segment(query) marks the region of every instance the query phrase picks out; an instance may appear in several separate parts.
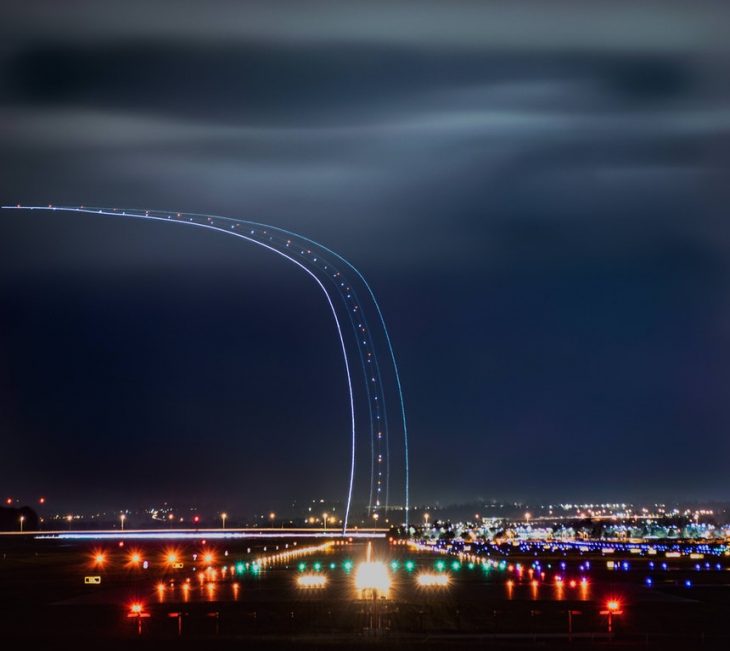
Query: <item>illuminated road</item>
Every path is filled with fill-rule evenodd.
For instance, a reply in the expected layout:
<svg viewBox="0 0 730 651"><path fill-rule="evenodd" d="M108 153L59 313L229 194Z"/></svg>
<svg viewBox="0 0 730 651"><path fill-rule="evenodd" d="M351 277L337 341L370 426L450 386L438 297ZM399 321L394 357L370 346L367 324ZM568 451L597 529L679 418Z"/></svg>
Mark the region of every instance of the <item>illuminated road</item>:
<svg viewBox="0 0 730 651"><path fill-rule="evenodd" d="M184 529L164 530L158 529L102 530L67 530L12 532L0 532L0 537L21 537L41 539L76 540L113 540L117 541L134 540L157 540L238 539L291 539L308 538L331 539L343 538L366 539L382 539L386 537L388 530L372 528L352 529L346 533L330 530L314 530L310 528L283 528L216 528L214 529Z"/></svg>

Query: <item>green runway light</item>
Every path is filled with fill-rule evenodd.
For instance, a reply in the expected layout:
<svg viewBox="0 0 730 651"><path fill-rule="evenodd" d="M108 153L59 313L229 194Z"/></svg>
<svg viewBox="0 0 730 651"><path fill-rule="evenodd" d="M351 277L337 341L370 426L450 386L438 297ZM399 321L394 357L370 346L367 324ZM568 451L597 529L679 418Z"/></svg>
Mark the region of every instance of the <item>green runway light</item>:
<svg viewBox="0 0 730 651"><path fill-rule="evenodd" d="M393 572L397 571L399 568L399 564L397 560L393 560L390 565Z"/></svg>
<svg viewBox="0 0 730 651"><path fill-rule="evenodd" d="M315 562L313 566L313 569L317 572L319 572L321 569L321 563L319 562Z"/></svg>
<svg viewBox="0 0 730 651"><path fill-rule="evenodd" d="M453 561L451 565L452 570L457 571L461 569L461 564L457 561Z"/></svg>
<svg viewBox="0 0 730 651"><path fill-rule="evenodd" d="M445 563L442 561L440 560L435 563L435 566L438 571L443 571L445 568Z"/></svg>
<svg viewBox="0 0 730 651"><path fill-rule="evenodd" d="M331 562L329 566L329 569L333 570L336 569L336 564L335 562Z"/></svg>
<svg viewBox="0 0 730 651"><path fill-rule="evenodd" d="M304 572L306 568L306 563L304 562L300 562L298 565L298 569L300 572Z"/></svg>
<svg viewBox="0 0 730 651"><path fill-rule="evenodd" d="M236 572L239 574L243 574L245 571L245 565L242 563L237 563L236 566Z"/></svg>
<svg viewBox="0 0 730 651"><path fill-rule="evenodd" d="M415 563L411 560L407 560L405 563L405 568L408 572L412 572L413 571L415 567Z"/></svg>
<svg viewBox="0 0 730 651"><path fill-rule="evenodd" d="M468 565L468 569L473 570L475 566L476 565L472 562L469 562Z"/></svg>
<svg viewBox="0 0 730 651"><path fill-rule="evenodd" d="M353 565L352 561L348 560L347 560L343 562L343 568L346 572L350 572L353 566Z"/></svg>

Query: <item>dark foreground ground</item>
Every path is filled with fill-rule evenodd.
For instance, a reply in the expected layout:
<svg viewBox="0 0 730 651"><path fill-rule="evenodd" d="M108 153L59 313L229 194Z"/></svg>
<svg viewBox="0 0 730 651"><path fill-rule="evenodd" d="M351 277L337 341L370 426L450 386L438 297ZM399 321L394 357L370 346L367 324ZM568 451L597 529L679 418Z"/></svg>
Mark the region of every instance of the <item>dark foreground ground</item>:
<svg viewBox="0 0 730 651"><path fill-rule="evenodd" d="M0 649L13 642L38 648L153 649L330 649L389 649L654 648L659 649L730 648L730 559L612 558L613 563L628 562L627 569L609 570L601 554L558 553L522 554L506 548L502 567L471 566L466 559L452 567L453 558L382 542L374 545L374 556L390 565L392 584L386 599L373 600L355 589L356 566L366 557L365 543L339 545L256 567L256 560L314 544L310 541L253 541L166 543L73 542L0 538L0 643ZM416 576L424 572L449 575L449 587L419 587ZM300 588L296 579L303 574L322 574L327 582L324 588ZM613 632L608 635L607 601L618 600L621 612L612 618ZM144 617L130 616L132 604L140 604ZM100 576L101 584L85 585L85 576ZM528 568L538 559L541 568L528 575ZM182 567L173 567L168 558L171 553ZM214 554L213 562L202 561L206 552ZM103 553L104 563L96 564L95 555Z"/></svg>

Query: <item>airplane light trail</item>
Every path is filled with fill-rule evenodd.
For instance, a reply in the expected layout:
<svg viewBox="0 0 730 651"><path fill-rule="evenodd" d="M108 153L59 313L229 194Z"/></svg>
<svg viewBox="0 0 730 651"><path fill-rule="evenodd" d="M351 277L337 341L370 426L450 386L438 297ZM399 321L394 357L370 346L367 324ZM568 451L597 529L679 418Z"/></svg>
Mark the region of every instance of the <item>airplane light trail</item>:
<svg viewBox="0 0 730 651"><path fill-rule="evenodd" d="M370 493L368 510L377 519L377 509L388 510L391 465L386 393L381 369L376 352L377 346L368 324L366 305L360 302L355 288L329 257L334 257L352 271L367 290L381 327L381 334L387 346L392 364L403 429L404 505L405 521L408 525L410 500L409 485L408 439L402 388L392 345L380 307L370 286L360 272L344 258L330 249L310 239L283 229L245 220L192 213L109 209L92 207L30 206L1 206L6 209L39 210L82 213L178 223L229 234L258 245L294 263L311 277L324 293L335 322L346 371L351 425L351 457L345 516L343 520L343 532L347 530L353 494L356 464L356 436L355 395L348 351L341 322L345 314L351 325L354 336L349 349L356 348L363 372L363 385L370 425L371 457ZM339 314L333 298L339 297ZM325 286L325 282L336 291L331 293Z"/></svg>
<svg viewBox="0 0 730 651"><path fill-rule="evenodd" d="M404 494L405 526L409 525L410 497L410 473L409 462L408 429L403 392L398 367L392 342L382 311L372 288L363 275L355 266L342 256L324 245L306 237L278 227L269 226L258 222L244 221L249 225L266 228L299 238L303 241L316 246L345 264L364 285L376 310L387 345L389 354L393 369L397 391L403 432L404 450L404 467L405 483ZM200 213L179 213L183 215L231 220L233 219L228 217L204 215ZM382 383L380 376L380 366L376 363L376 368L378 375L378 381ZM390 454L387 455L388 463L387 473L389 482L389 466ZM387 431L387 420L385 427Z"/></svg>

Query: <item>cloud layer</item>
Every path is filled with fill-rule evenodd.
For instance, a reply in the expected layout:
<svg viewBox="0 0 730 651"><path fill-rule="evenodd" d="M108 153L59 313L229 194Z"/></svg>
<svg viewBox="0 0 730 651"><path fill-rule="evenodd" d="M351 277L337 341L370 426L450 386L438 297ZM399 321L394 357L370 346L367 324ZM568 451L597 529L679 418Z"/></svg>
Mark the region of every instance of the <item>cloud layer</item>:
<svg viewBox="0 0 730 651"><path fill-rule="evenodd" d="M727 340L729 235L726 217L730 107L727 3L615 2L284 3L99 3L7 2L0 31L0 192L7 203L74 203L180 209L241 216L292 228L328 243L365 269L380 290L401 351L416 436L417 483L428 499L427 476L445 469L459 478L450 490L454 498L506 485L505 492L567 494L572 487L545 470L542 461L576 473L576 487L608 496L611 481L595 486L589 462L611 436L620 442L643 441L620 473L629 486L649 492L641 473L668 438L676 442L701 430L709 449L728 451L724 438L730 419L720 387L727 385ZM3 241L22 242L4 252L0 264L5 288L21 282L43 283L58 271L134 275L141 267L175 275L189 263L178 247L95 229L91 247L83 223L70 222L45 242L33 226L3 216ZM535 458L526 461L536 484L524 484L500 470L486 482L478 462L435 451L449 427L484 456L517 439L534 446ZM198 263L225 274L240 264L231 249L204 245ZM696 470L681 491L717 493L716 480ZM676 472L689 452L680 444L661 461Z"/></svg>

